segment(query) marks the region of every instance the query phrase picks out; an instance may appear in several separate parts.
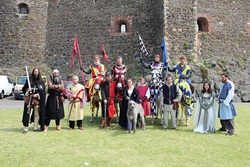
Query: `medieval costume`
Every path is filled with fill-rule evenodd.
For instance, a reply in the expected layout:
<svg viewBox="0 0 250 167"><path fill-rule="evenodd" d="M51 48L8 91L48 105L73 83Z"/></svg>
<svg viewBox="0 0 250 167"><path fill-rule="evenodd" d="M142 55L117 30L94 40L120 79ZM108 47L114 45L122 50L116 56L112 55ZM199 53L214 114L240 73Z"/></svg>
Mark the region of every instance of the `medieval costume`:
<svg viewBox="0 0 250 167"><path fill-rule="evenodd" d="M22 122L24 127L23 132L25 135L28 131L29 123L34 122L34 131L39 131L38 124L40 125L40 130L43 131L44 129L45 109L45 98L46 100L45 86L44 82L41 77L40 80L38 76L38 78L30 77L31 92L26 91L29 89L28 82L28 80L27 79L22 89L22 91L25 95L25 100L23 113ZM33 96L35 95L36 97ZM30 97L31 95L31 99Z"/></svg>
<svg viewBox="0 0 250 167"><path fill-rule="evenodd" d="M48 93L49 95L47 99L46 108L46 119L45 123L46 127L45 126L45 131L47 131L50 124L51 119L54 119L56 123L56 130L61 130L60 123L60 119L63 119L65 115L64 114L64 105L63 107L64 98L62 94L64 87L63 81L57 77L52 77L48 85Z"/></svg>
<svg viewBox="0 0 250 167"><path fill-rule="evenodd" d="M162 88L162 96L161 101L163 113L163 128L166 129L168 128L168 120L169 114L170 112L172 123L172 128L175 129L176 129L177 125L176 118L176 108L174 108L175 104L173 103L176 103L181 100L182 94L181 89L180 91L179 87L172 83L172 78L170 83L168 83L164 84Z"/></svg>
<svg viewBox="0 0 250 167"><path fill-rule="evenodd" d="M152 62L154 63L146 64L146 63L142 61L142 59L140 60L144 68L151 69L151 79L149 84L150 92L150 105L151 115L156 115L156 99L160 96L162 89L161 91L164 81L163 82L164 77L164 71L166 71L166 69L163 62L157 61ZM158 55L155 55L155 57L158 57Z"/></svg>
<svg viewBox="0 0 250 167"><path fill-rule="evenodd" d="M215 93L213 92L209 93L205 92L203 94L202 92L199 96L198 102L196 104L196 110L194 116L194 121L195 129L192 131L196 132L203 133L209 133L207 132L213 133L215 132L215 128L216 110Z"/></svg>
<svg viewBox="0 0 250 167"><path fill-rule="evenodd" d="M113 75L113 79L116 83L121 82L123 86L123 89L126 85L126 76L125 78L127 71L127 69L126 65L122 64L122 65L115 64L117 65L112 66L111 73Z"/></svg>
<svg viewBox="0 0 250 167"><path fill-rule="evenodd" d="M64 93L67 97L70 102L69 105L69 114L68 118L69 122L69 126L70 130L73 129L74 129L75 123L76 120L77 122L77 126L80 130L84 129L82 127L82 123L84 116L83 110L84 104L84 95L85 91L84 90L84 86L78 83L74 84L73 82L72 84L68 85Z"/></svg>
<svg viewBox="0 0 250 167"><path fill-rule="evenodd" d="M139 94L138 90L135 88L134 87L132 91L127 90L129 89L127 88L125 88L122 93L122 98L120 114L119 121L119 125L124 128L127 129L127 115L126 117L127 113L128 107L128 102L130 100L132 100L139 104L140 103ZM129 98L129 100L127 98L128 96Z"/></svg>
<svg viewBox="0 0 250 167"><path fill-rule="evenodd" d="M115 97L115 93L116 83L113 81L106 81L101 84L102 102L101 101L102 111L102 121L101 128L104 128L106 119L107 117L107 126L110 126L111 128L111 120L114 116L116 112L115 107L115 103L114 99ZM104 103L105 100L107 100L107 104Z"/></svg>
<svg viewBox="0 0 250 167"><path fill-rule="evenodd" d="M102 82L104 77L105 71L106 71L104 65L100 63L98 64L97 64L94 63L90 65L88 70L84 70L82 71L88 74L91 74L91 78L90 79L85 85L87 95L89 99L88 102L92 98L95 92L94 85L96 81L97 77L99 81ZM99 84L101 84L100 82Z"/></svg>
<svg viewBox="0 0 250 167"><path fill-rule="evenodd" d="M149 105L150 92L149 87L145 84L141 85L141 84L137 86L137 89L139 93L140 97L139 96L141 103L141 104L144 110L144 115L145 117L150 115L150 103Z"/></svg>
<svg viewBox="0 0 250 167"><path fill-rule="evenodd" d="M236 112L233 102L234 92L234 84L229 80L225 81L227 82L222 83L221 87L220 85L219 98L219 107L218 116L220 119L222 124L222 128L225 128L227 131L228 129L227 135L233 135L234 133L234 117L237 115Z"/></svg>

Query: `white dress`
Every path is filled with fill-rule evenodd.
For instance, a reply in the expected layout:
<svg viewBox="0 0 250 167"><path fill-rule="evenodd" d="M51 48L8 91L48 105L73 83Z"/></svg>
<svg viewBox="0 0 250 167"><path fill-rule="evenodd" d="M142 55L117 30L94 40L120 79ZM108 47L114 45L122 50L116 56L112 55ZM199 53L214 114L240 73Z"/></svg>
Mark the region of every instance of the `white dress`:
<svg viewBox="0 0 250 167"><path fill-rule="evenodd" d="M194 132L205 133L214 133L215 131L215 125L216 113L216 109L215 94L214 93L208 94L210 93L206 93L202 94L201 92L201 97L200 95L199 100L196 105L196 108L194 116L194 121L195 129L193 130Z"/></svg>

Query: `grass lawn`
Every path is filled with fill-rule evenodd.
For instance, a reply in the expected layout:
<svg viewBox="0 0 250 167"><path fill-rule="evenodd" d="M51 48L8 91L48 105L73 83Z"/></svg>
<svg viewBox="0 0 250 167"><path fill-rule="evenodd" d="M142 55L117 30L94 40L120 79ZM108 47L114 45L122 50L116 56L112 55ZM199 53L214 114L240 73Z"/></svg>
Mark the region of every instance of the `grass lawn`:
<svg viewBox="0 0 250 167"><path fill-rule="evenodd" d="M138 130L136 134L128 134L115 123L113 128L99 129L101 118L94 120L94 123L89 123L91 113L87 104L85 108L84 127L83 131L76 129L68 132L67 117L61 121L62 131L56 131L54 122L52 119L49 131L47 133L39 132L33 132L32 127L26 135L22 134L22 126L21 122L22 114L22 109L18 109L6 110L0 109L0 166L12 167L21 166L21 167L38 166L69 166L73 167L84 166L115 166L119 167L142 166L149 167L184 166L193 167L197 166L234 167L240 167L249 166L250 162L250 120L250 104L238 103L236 107L238 115L235 119L235 136L225 136L225 132L217 132L214 134L200 134L192 132L194 126L191 119L190 126L179 126L177 131L173 130L162 130L158 119L155 125L150 125L150 120L148 117L146 121L147 130ZM217 120L217 129L220 127L218 118Z"/></svg>

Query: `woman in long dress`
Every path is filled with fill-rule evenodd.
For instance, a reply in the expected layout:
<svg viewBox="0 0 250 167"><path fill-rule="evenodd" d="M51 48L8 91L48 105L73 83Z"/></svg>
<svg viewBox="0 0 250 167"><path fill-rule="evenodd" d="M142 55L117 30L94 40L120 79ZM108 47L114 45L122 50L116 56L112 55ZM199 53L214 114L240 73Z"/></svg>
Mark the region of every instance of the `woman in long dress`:
<svg viewBox="0 0 250 167"><path fill-rule="evenodd" d="M128 101L131 100L132 100L139 104L140 102L139 93L137 89L133 86L133 83L131 78L128 78L127 81L127 87L123 90L122 97L121 107L119 121L119 125L124 128L127 129L127 115L126 117L128 106Z"/></svg>
<svg viewBox="0 0 250 167"><path fill-rule="evenodd" d="M203 89L199 95L199 98L197 103L196 104L196 111L194 115L194 119L195 129L193 130L194 132L205 133L214 133L215 131L215 125L216 113L216 109L215 94L212 90L211 88L211 84L207 82L206 81L203 85Z"/></svg>

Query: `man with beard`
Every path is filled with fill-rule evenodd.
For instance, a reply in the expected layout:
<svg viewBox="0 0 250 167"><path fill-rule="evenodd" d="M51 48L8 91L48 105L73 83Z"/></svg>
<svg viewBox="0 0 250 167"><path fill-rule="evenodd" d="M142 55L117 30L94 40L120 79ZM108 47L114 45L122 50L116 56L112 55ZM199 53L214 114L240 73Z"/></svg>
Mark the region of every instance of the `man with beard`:
<svg viewBox="0 0 250 167"><path fill-rule="evenodd" d="M80 68L83 72L87 74L91 74L91 76L90 80L86 83L85 87L87 96L87 102L91 101L90 100L90 99L94 93L95 90L94 89L95 79L98 78L102 80L102 82L105 74L105 69L104 65L100 63L100 56L98 55L94 55L94 62L90 65L88 70L83 70L85 69Z"/></svg>
<svg viewBox="0 0 250 167"><path fill-rule="evenodd" d="M50 124L51 119L55 119L56 126L56 130L61 130L60 123L60 119L63 119L64 117L64 106L63 108L64 97L62 96L62 92L64 88L64 86L63 81L59 78L60 74L58 70L56 68L53 72L53 73L50 80L49 79L48 88L48 94L49 94L46 105L46 115L45 128L44 132L47 132Z"/></svg>
<svg viewBox="0 0 250 167"><path fill-rule="evenodd" d="M44 131L45 108L45 98L46 100L45 91L45 85L40 73L39 69L35 68L34 68L29 78L30 82L31 89L29 89L28 80L26 80L25 84L22 89L22 91L25 95L25 100L23 114L22 122L24 127L23 132L25 135L28 131L30 122L34 122L34 131L39 131L38 124L40 124L40 131ZM28 107L30 107L30 111L29 111ZM32 96L31 98L29 97Z"/></svg>
<svg viewBox="0 0 250 167"><path fill-rule="evenodd" d="M116 84L113 80L112 82L111 74L107 72L105 75L105 80L101 85L102 101L101 106L102 104L102 119L101 128L103 128L105 127L106 119L107 117L107 126L112 127L111 124L111 119L113 118L116 111L115 110L114 98L115 96L115 86Z"/></svg>
<svg viewBox="0 0 250 167"><path fill-rule="evenodd" d="M220 119L220 120L222 127L218 130L221 131L227 131L226 135L229 136L233 135L234 133L234 117L237 115L236 112L233 102L234 92L234 84L228 79L229 75L226 73L222 73L221 75L221 79L222 83L220 87L219 96L219 107L218 116Z"/></svg>

